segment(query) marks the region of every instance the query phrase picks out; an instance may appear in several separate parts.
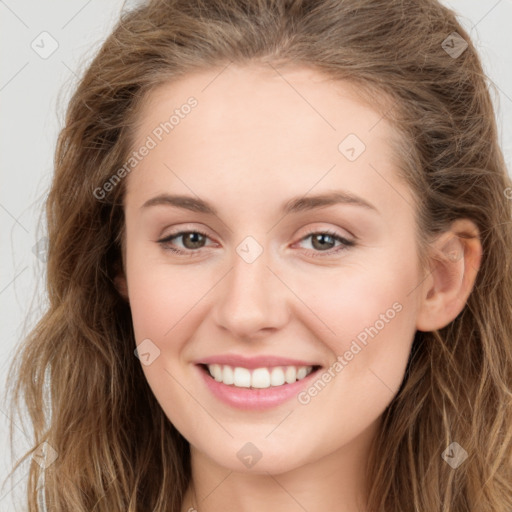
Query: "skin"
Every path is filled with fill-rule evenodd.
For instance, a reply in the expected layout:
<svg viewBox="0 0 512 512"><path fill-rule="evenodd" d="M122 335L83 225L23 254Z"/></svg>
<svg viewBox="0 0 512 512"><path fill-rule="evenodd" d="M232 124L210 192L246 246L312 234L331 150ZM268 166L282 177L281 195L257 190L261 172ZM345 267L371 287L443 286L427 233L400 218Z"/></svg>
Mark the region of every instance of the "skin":
<svg viewBox="0 0 512 512"><path fill-rule="evenodd" d="M377 112L357 98L356 90L346 83L327 81L320 73L304 68L281 70L279 74L267 66L229 67L225 69L197 72L154 90L142 112L135 147L139 147L156 126L193 95L199 103L127 176L125 204L124 274L118 275L117 288L130 304L137 345L148 337L161 353L150 365L142 365L146 379L168 418L191 444L192 467L199 512L277 510L285 512L333 510L362 511L369 486L364 473L370 444L378 432L381 415L396 393L402 381L415 332L438 329L450 323L462 309L473 286L482 254L476 225L461 218L432 245L432 265L428 272L420 268L415 242L414 199L406 185L398 180L389 143L394 128ZM241 411L219 402L199 379L193 362L202 357L230 353L248 355L269 354L318 362L327 369L348 350L356 336L378 320L397 302L402 309L306 406L294 399L266 411ZM338 204L282 216L279 208L290 199L343 189L374 205L376 211L353 204ZM181 194L208 201L218 210L216 216L167 205L142 207L147 200L164 193ZM194 253L191 257L174 254L157 242L175 231L200 229L209 235L198 243L179 236L167 244ZM341 141L352 132L367 146L355 161L350 161L337 149ZM248 235L255 239L264 252L249 264L235 250ZM326 229L357 243L335 254L341 243L328 237L322 249L307 232L321 233ZM250 440L263 455L251 469L243 466L236 453ZM191 486L183 501L182 512L193 507ZM449 259L444 248L448 240L458 257ZM453 236L462 232L475 234L475 239L459 239Z"/></svg>

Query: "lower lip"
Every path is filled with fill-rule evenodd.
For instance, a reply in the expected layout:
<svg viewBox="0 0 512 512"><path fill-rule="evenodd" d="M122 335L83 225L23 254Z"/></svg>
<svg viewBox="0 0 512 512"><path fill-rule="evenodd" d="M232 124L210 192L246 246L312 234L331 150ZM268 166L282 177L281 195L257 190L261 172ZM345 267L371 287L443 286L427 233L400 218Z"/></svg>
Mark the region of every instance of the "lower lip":
<svg viewBox="0 0 512 512"><path fill-rule="evenodd" d="M210 391L219 399L223 402L235 408L246 410L265 410L282 404L294 397L314 379L318 373L319 369L312 372L305 378L292 384L284 384L279 386L260 389L236 387L232 385L227 385L212 378L207 370L197 364L198 370Z"/></svg>

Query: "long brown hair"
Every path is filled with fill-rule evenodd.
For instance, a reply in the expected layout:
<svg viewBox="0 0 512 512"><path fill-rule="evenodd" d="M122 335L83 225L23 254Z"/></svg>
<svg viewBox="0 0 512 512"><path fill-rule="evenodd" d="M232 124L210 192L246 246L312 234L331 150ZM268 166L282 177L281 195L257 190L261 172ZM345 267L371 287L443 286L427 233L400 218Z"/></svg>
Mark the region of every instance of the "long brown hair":
<svg viewBox="0 0 512 512"><path fill-rule="evenodd" d="M46 206L49 246L47 268L48 310L24 342L11 368L13 404L21 411L20 396L29 412L35 443L14 468L46 443L59 455L44 471L44 486L37 486L44 469L32 459L28 485L28 511L42 510L37 494L52 512L179 511L190 476L189 444L168 420L149 388L136 356L130 310L112 282L121 265L120 244L123 227L123 180L99 201L94 193L124 165L131 151L141 105L154 88L195 70L222 68L231 63L307 66L333 79L356 83L361 95L391 120L401 138L396 148L397 167L417 198L417 222L422 254L426 254L427 243L458 218L469 218L479 227L484 256L474 287L462 312L440 331L416 333L402 386L383 415L382 427L367 470L371 488L367 508L373 512L510 512L512 508L512 250L510 180L499 144L490 88L474 46L452 11L432 0L155 0L123 16L84 74L71 100L55 153L55 174ZM468 459L454 471L440 456L455 441L468 452Z"/></svg>

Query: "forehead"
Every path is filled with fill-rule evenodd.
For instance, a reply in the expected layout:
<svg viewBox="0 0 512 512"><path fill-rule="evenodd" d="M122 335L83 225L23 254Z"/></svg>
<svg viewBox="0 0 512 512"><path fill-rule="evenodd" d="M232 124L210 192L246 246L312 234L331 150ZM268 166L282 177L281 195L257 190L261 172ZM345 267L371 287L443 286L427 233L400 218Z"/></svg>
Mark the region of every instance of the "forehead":
<svg viewBox="0 0 512 512"><path fill-rule="evenodd" d="M347 82L330 80L316 71L306 68L278 70L268 66L252 66L240 67L231 65L226 68L191 73L175 81L161 85L150 94L141 109L134 149L141 147L150 136L156 144L128 178L128 195L142 196L171 189L210 197L220 190L227 196L231 194L264 197L269 200L285 193L286 197L305 193L314 186L317 192L342 185L356 194L366 193L376 198L396 180L395 160L389 143L396 133L380 112L359 97L355 86ZM387 196L381 196L380 201L397 201L396 191L386 190ZM195 106L190 108L190 98L194 98Z"/></svg>
<svg viewBox="0 0 512 512"><path fill-rule="evenodd" d="M287 122L295 128L294 132L304 126L304 131L319 130L337 138L347 129L351 129L362 138L370 138L365 132L373 130L383 119L382 111L390 106L384 95L374 95L369 102L359 85L346 81L334 80L314 69L303 67L279 69L261 64L238 66L232 64L226 67L192 72L155 88L146 97L138 112L139 122L137 133L138 139L150 132L160 123L167 120L193 97L197 100L199 108L194 108L194 116L204 129L233 130L238 126L256 125L268 128L278 122L283 126Z"/></svg>

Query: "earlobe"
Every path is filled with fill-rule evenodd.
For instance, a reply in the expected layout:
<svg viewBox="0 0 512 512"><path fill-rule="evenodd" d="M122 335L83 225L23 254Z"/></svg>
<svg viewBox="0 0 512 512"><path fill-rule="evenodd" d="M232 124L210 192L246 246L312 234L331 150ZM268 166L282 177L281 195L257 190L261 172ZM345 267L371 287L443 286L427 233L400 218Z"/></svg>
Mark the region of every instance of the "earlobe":
<svg viewBox="0 0 512 512"><path fill-rule="evenodd" d="M118 272L114 278L114 284L117 290L121 296L125 301L129 302L128 289L127 285L127 281L123 271L121 270L122 271Z"/></svg>
<svg viewBox="0 0 512 512"><path fill-rule="evenodd" d="M125 301L129 302L128 290L126 278L123 272L122 271L116 275L114 279L114 284L116 288L121 296Z"/></svg>
<svg viewBox="0 0 512 512"><path fill-rule="evenodd" d="M115 261L113 269L114 279L113 278L114 285L118 292L125 301L129 302L128 288L127 281L124 268L124 257L123 257Z"/></svg>
<svg viewBox="0 0 512 512"><path fill-rule="evenodd" d="M126 248L123 234L121 241L121 245L120 256L115 259L113 263L112 272L114 276L113 282L116 289L122 298L127 302L129 302L128 286L125 271L126 252Z"/></svg>
<svg viewBox="0 0 512 512"><path fill-rule="evenodd" d="M443 328L456 318L458 314L462 311L473 288L481 261L482 255L482 249L477 226L468 219L459 219L452 224L451 229L441 235L433 244L430 259L430 272L421 289L421 294L416 326L417 330L427 332Z"/></svg>

